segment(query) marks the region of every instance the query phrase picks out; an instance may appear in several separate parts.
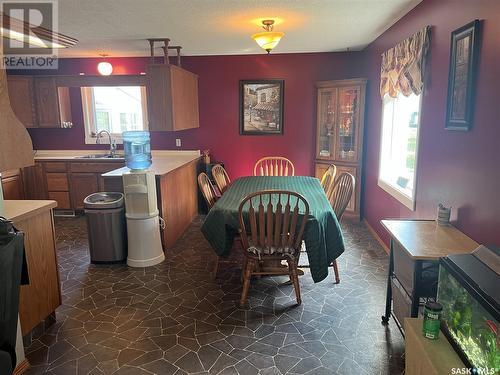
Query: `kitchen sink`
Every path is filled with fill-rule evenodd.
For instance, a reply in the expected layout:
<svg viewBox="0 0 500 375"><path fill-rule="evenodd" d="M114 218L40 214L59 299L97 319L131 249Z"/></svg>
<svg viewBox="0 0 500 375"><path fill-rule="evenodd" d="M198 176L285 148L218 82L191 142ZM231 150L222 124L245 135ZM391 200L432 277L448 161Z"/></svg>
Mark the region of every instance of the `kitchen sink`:
<svg viewBox="0 0 500 375"><path fill-rule="evenodd" d="M124 157L123 155L115 154L117 155L107 154L90 154L88 155L87 155L79 157L79 158L90 159L123 159Z"/></svg>

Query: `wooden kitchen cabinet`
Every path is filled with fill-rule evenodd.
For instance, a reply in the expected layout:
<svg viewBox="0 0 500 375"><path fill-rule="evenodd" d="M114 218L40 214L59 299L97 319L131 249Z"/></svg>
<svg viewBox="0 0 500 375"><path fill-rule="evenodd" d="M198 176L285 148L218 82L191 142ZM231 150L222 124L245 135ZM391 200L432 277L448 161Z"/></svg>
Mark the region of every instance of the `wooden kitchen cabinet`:
<svg viewBox="0 0 500 375"><path fill-rule="evenodd" d="M84 204L83 202L86 197L91 194L99 191L98 179L98 175L95 173L71 173L70 179L71 189L72 209L84 209Z"/></svg>
<svg viewBox="0 0 500 375"><path fill-rule="evenodd" d="M33 81L33 77L27 76L13 76L11 75L7 77L9 97L11 106L17 118L23 123L26 128L32 128L37 126L35 105Z"/></svg>
<svg viewBox="0 0 500 375"><path fill-rule="evenodd" d="M47 162L41 163L43 171L43 177L42 179L44 186L43 190L47 191L44 199L56 200L57 204L57 209L63 209L68 210L72 209L70 195L70 191L68 169L68 164L65 162Z"/></svg>
<svg viewBox="0 0 500 375"><path fill-rule="evenodd" d="M70 210L72 207L70 196L69 178L67 172L47 172L47 167L46 165L45 174L46 189L47 191L48 199L54 200L58 203L57 208Z"/></svg>
<svg viewBox="0 0 500 375"><path fill-rule="evenodd" d="M43 165L45 172L65 172L69 169L66 162L61 162L57 161L55 162L43 162Z"/></svg>
<svg viewBox="0 0 500 375"><path fill-rule="evenodd" d="M69 189L68 178L67 173L63 172L59 173L47 173L46 176L46 180L48 191L69 191Z"/></svg>
<svg viewBox="0 0 500 375"><path fill-rule="evenodd" d="M24 199L31 200L40 200L48 198L47 190L45 180L45 175L42 163L37 162L35 165L29 167L25 167L21 169L21 173L23 182L24 194Z"/></svg>
<svg viewBox="0 0 500 375"><path fill-rule="evenodd" d="M152 64L147 67L147 97L149 128L150 131L175 131L195 128L199 128L198 87L198 76L175 65L167 64Z"/></svg>
<svg viewBox="0 0 500 375"><path fill-rule="evenodd" d="M337 166L337 176L344 172L352 174L355 178L355 187L352 198L345 211L345 215L361 219L361 188L363 148L363 139L365 104L366 79L351 79L347 80L325 81L316 82L317 92L317 118L316 141L316 177L321 178L330 163Z"/></svg>
<svg viewBox="0 0 500 375"><path fill-rule="evenodd" d="M79 162L74 161L69 163L71 181L70 179L72 205L73 209L84 209L83 202L84 198L88 195L100 191L104 191L103 181L100 174L122 167L124 163L108 162Z"/></svg>
<svg viewBox="0 0 500 375"><path fill-rule="evenodd" d="M19 169L14 170L6 171L1 173L1 181L4 199L9 200L17 200L24 199L24 193L22 177Z"/></svg>
<svg viewBox="0 0 500 375"><path fill-rule="evenodd" d="M25 200L15 201L5 200L4 205L6 218L13 221L14 225L24 233L24 240L25 252L29 276L29 284L20 286L19 313L22 334L26 335L41 323L61 305L60 281L58 267L52 210L55 206L54 202L43 200Z"/></svg>
<svg viewBox="0 0 500 375"><path fill-rule="evenodd" d="M34 166L22 169L22 179L24 183L24 192L25 199L48 199L57 201L57 209L70 210L80 210L84 208L83 201L86 196L93 193L104 190L101 174L124 166L124 162L119 160L111 161L96 161L88 162L76 159L67 159L69 160L51 161L37 161Z"/></svg>
<svg viewBox="0 0 500 375"><path fill-rule="evenodd" d="M60 128L65 123L72 122L71 113L69 94L69 87L57 87L55 77L34 77L34 86L38 127L45 128Z"/></svg>
<svg viewBox="0 0 500 375"><path fill-rule="evenodd" d="M67 210L71 210L72 208L71 200L69 191L50 191L46 194L48 194L48 199L53 200L57 202L57 208L60 209Z"/></svg>

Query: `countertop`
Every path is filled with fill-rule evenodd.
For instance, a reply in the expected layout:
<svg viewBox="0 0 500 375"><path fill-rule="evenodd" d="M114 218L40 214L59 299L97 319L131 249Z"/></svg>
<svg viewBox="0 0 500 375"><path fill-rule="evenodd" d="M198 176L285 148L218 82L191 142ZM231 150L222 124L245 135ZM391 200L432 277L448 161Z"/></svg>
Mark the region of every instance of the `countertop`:
<svg viewBox="0 0 500 375"><path fill-rule="evenodd" d="M123 150L118 150L116 154L122 157L112 158L106 158L105 155L110 154L108 150L98 149L100 150L34 150L34 159L41 161L60 160L65 161L77 159L79 161L84 160L89 162L96 161L102 162L105 161L119 161L123 162L124 158ZM193 155L200 156L200 150L154 150L151 152L153 158L159 157L161 158L175 156L182 156ZM102 155L102 158L84 158L88 155Z"/></svg>
<svg viewBox="0 0 500 375"><path fill-rule="evenodd" d="M199 158L200 157L199 153L197 154L191 153L193 154L186 154L166 156L153 156L152 161L152 165L148 169L152 171L157 176L164 175L174 170ZM103 177L120 177L127 172L131 170L126 167L124 167L102 174Z"/></svg>
<svg viewBox="0 0 500 375"><path fill-rule="evenodd" d="M43 211L55 208L58 204L52 200L4 200L4 209L3 216L11 221L16 222L23 220L32 216L34 216Z"/></svg>
<svg viewBox="0 0 500 375"><path fill-rule="evenodd" d="M124 157L120 158L108 158L104 157L109 151L105 150L37 150L34 157L36 161L53 161L104 162L124 162ZM152 164L149 169L153 171L157 176L166 174L178 168L199 158L200 154L200 150L152 150ZM126 167L122 167L103 174L104 177L117 177L121 176L130 169ZM85 158L86 155L102 155L103 157L91 158ZM116 153L123 156L123 150L120 150Z"/></svg>
<svg viewBox="0 0 500 375"><path fill-rule="evenodd" d="M40 161L54 161L58 160L65 161L77 159L91 162L94 161L119 161L123 162L124 158L122 150L116 153L122 157L120 158L104 158L105 155L109 154L109 150L35 150L34 153L34 159ZM86 155L102 155L102 158L85 158Z"/></svg>

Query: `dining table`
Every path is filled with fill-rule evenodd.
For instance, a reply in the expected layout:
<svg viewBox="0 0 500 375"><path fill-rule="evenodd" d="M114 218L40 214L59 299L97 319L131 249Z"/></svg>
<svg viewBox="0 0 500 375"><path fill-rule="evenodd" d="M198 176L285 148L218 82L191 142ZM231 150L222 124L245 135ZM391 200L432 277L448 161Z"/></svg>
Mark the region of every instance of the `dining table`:
<svg viewBox="0 0 500 375"><path fill-rule="evenodd" d="M344 241L340 225L332 208L318 179L314 177L304 176L250 176L238 178L232 182L208 213L201 228L202 233L218 256L228 257L233 247L233 241L239 233L239 207L242 200L251 193L264 190L284 190L291 191L301 194L309 204L309 216L306 223L303 238L309 262L311 276L314 282L320 282L328 276L329 267L335 259L343 253L345 249Z"/></svg>

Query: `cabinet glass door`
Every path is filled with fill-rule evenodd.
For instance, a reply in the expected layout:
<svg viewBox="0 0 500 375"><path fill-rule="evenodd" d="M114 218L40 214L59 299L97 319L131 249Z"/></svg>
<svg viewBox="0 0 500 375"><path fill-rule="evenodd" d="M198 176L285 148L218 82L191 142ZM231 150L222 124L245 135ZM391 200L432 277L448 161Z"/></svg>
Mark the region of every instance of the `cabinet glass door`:
<svg viewBox="0 0 500 375"><path fill-rule="evenodd" d="M356 161L358 158L359 149L358 151L359 115L359 100L360 90L356 87L339 88L337 127L336 129L337 135L337 142L335 152L335 160Z"/></svg>
<svg viewBox="0 0 500 375"><path fill-rule="evenodd" d="M334 142L335 138L335 126L337 102L337 89L326 89L319 91L320 99L319 97L318 120L318 134L317 157L319 159L333 159L335 146Z"/></svg>

